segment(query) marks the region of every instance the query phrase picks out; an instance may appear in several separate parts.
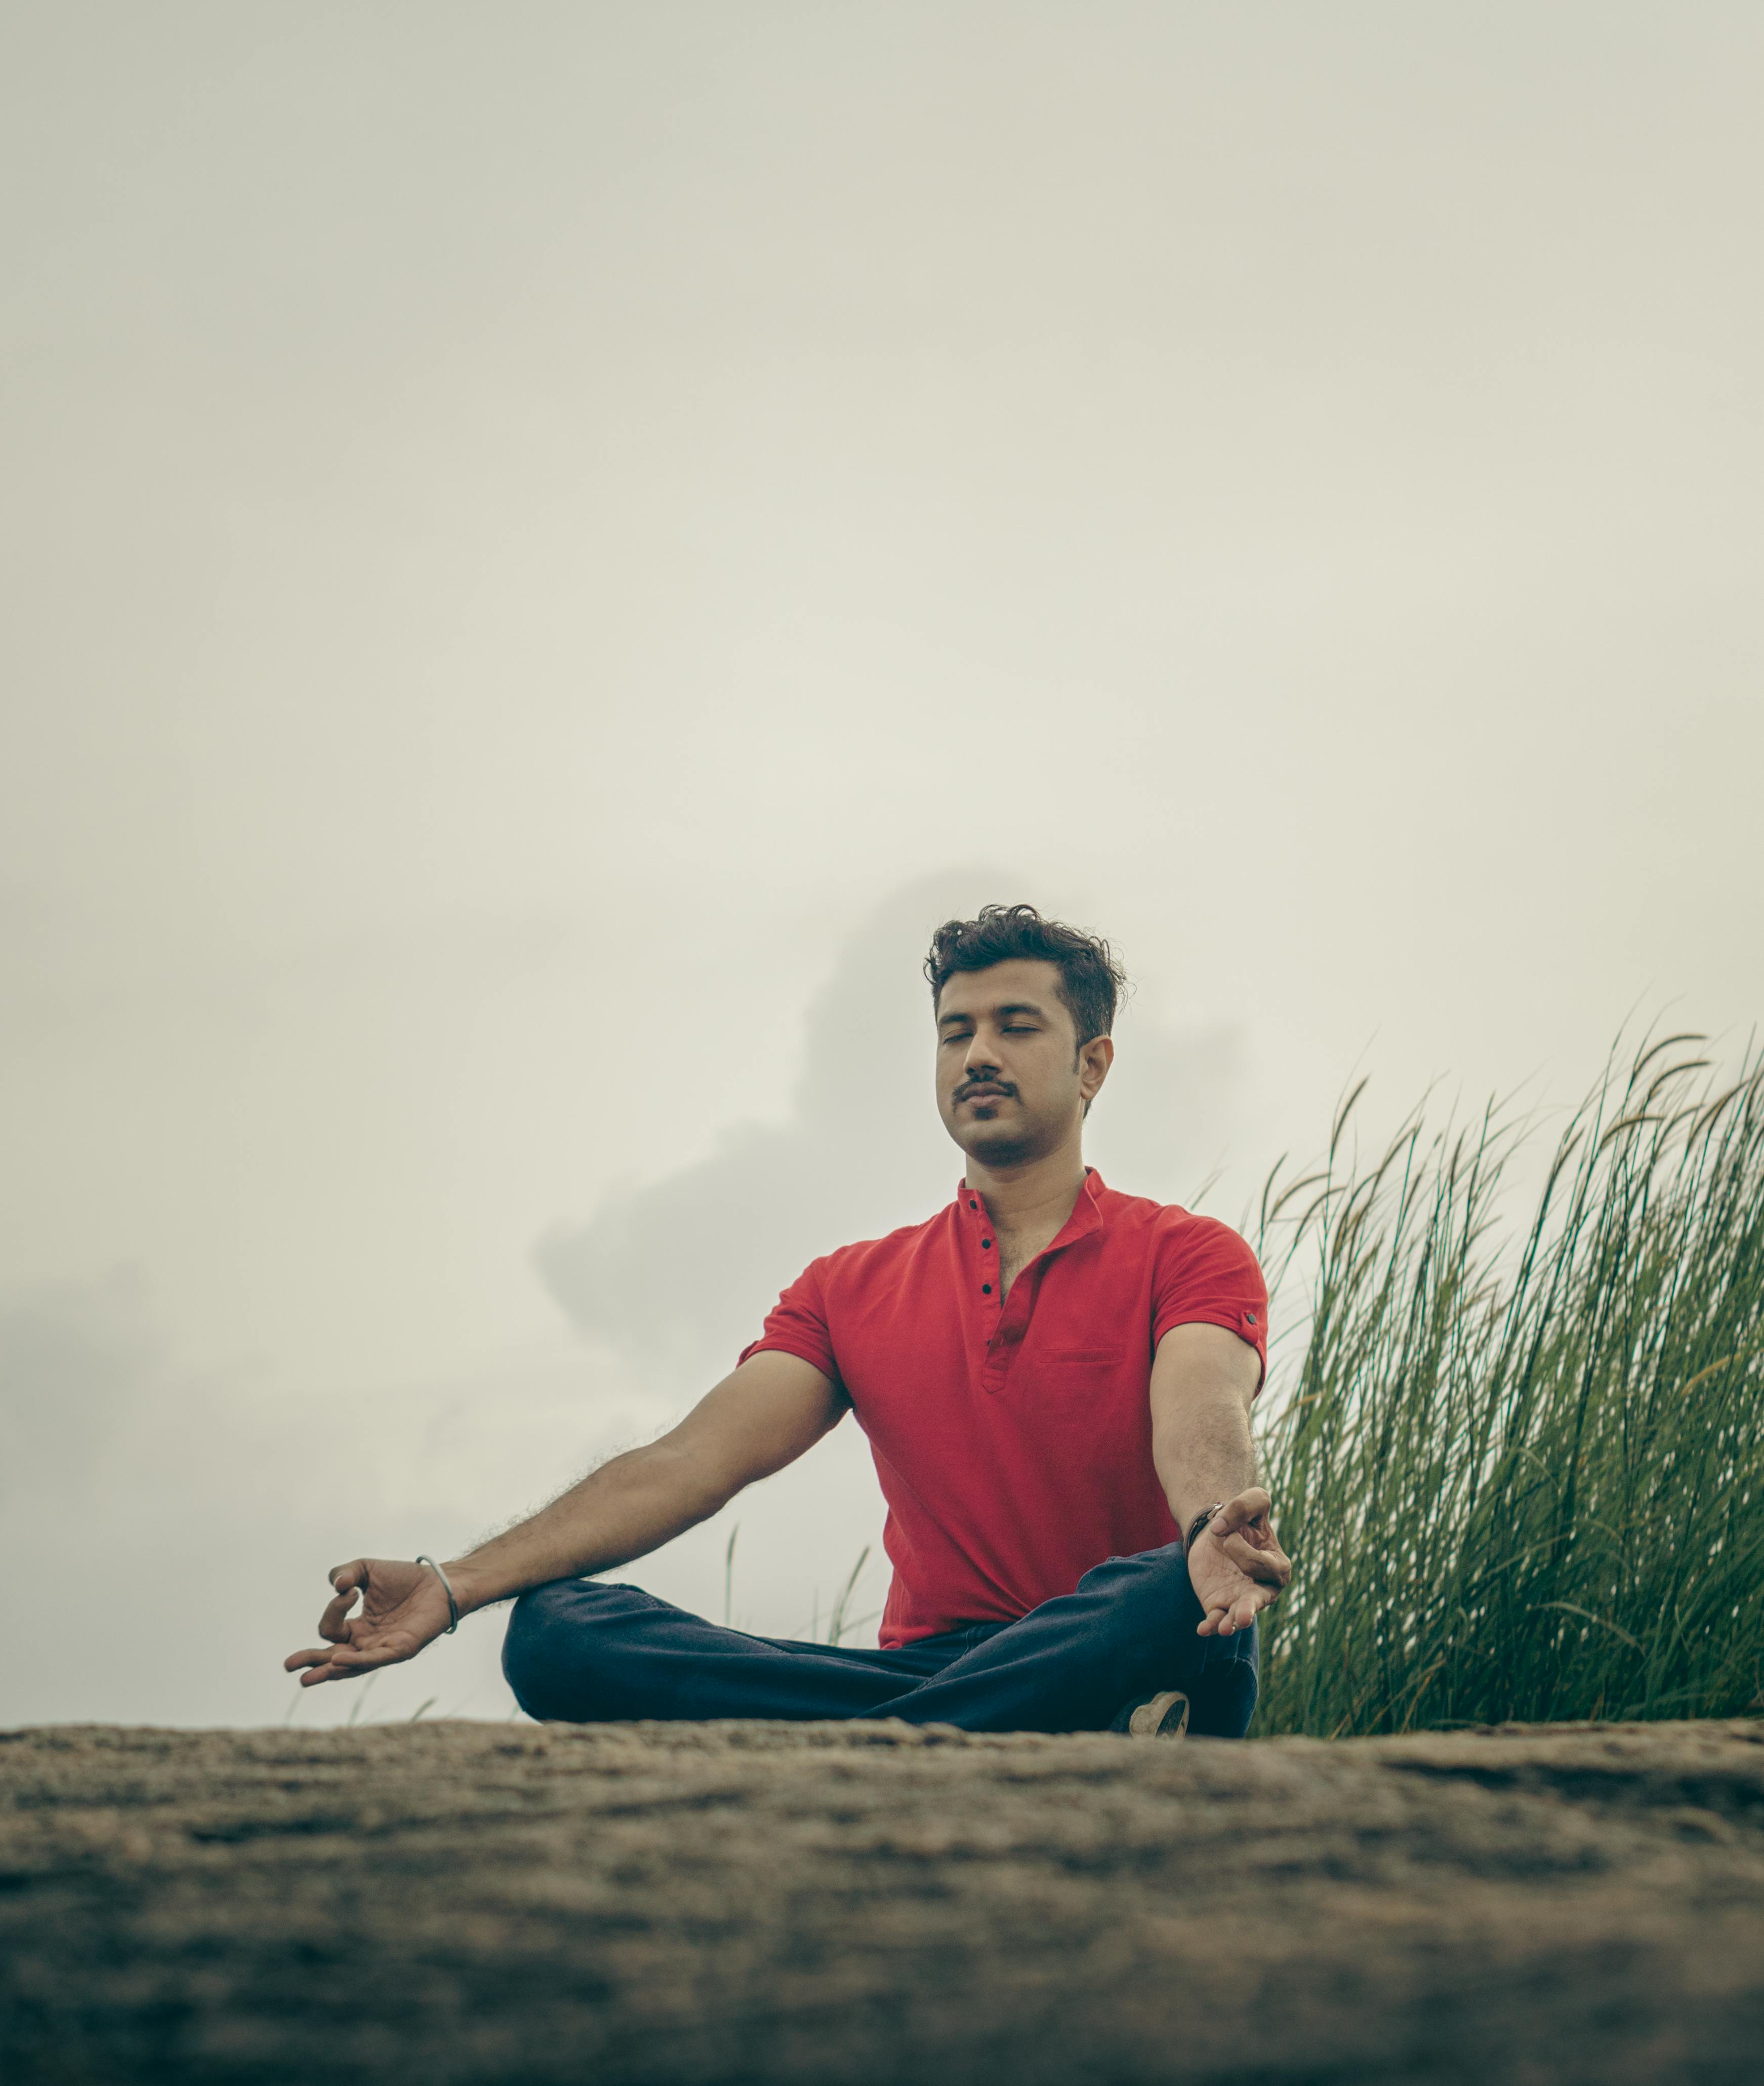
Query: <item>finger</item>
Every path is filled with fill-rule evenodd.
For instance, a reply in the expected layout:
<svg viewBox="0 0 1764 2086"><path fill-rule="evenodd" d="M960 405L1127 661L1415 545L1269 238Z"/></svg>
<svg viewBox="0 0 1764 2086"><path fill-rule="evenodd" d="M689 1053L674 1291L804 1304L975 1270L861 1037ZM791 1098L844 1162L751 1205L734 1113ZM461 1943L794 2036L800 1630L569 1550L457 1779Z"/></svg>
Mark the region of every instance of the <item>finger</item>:
<svg viewBox="0 0 1764 2086"><path fill-rule="evenodd" d="M381 1662L348 1645L332 1645L309 1648L290 1655L284 1662L284 1670L291 1672L303 1667L325 1666L339 1670L351 1670Z"/></svg>
<svg viewBox="0 0 1764 2086"><path fill-rule="evenodd" d="M328 1679L361 1677L389 1664L401 1662L411 1656L408 1650L401 1648L363 1651L342 1646L330 1652L324 1666L303 1676L303 1683L318 1678Z"/></svg>
<svg viewBox="0 0 1764 2086"><path fill-rule="evenodd" d="M334 1639L359 1593L364 1597L370 1580L367 1560L359 1559L332 1569L328 1576L334 1592L325 1611L325 1618L321 1625L321 1633Z"/></svg>
<svg viewBox="0 0 1764 2086"><path fill-rule="evenodd" d="M1255 1585L1236 1596L1227 1604L1210 1611L1199 1633L1205 1635L1215 1634L1222 1637L1231 1637L1252 1627L1260 1608L1271 1604L1272 1596L1268 1589Z"/></svg>
<svg viewBox="0 0 1764 2086"><path fill-rule="evenodd" d="M362 1677L367 1668L355 1666L342 1666L334 1662L302 1673L300 1677L300 1684L303 1688L327 1682Z"/></svg>
<svg viewBox="0 0 1764 2086"><path fill-rule="evenodd" d="M1245 1533L1239 1532L1226 1537L1220 1546L1226 1557L1241 1571L1260 1583L1282 1588L1291 1578L1292 1562L1271 1539L1265 1547L1250 1539Z"/></svg>
<svg viewBox="0 0 1764 2086"><path fill-rule="evenodd" d="M346 1641L349 1633L349 1615L356 1598L355 1590L352 1588L338 1594L324 1609L318 1626L319 1633L331 1642Z"/></svg>
<svg viewBox="0 0 1764 2086"><path fill-rule="evenodd" d="M355 1669L340 1665L325 1650L315 1650L292 1655L285 1663L287 1671L298 1671L300 1687L304 1688L352 1675Z"/></svg>
<svg viewBox="0 0 1764 2086"><path fill-rule="evenodd" d="M1257 1586L1245 1593L1232 1606L1231 1618L1235 1631L1247 1630L1253 1627L1258 1612L1269 1603L1265 1590Z"/></svg>
<svg viewBox="0 0 1764 2086"><path fill-rule="evenodd" d="M1252 1523L1264 1522L1271 1511L1272 1501L1267 1492L1258 1486L1246 1488L1220 1509L1209 1524L1209 1530L1220 1538L1237 1532Z"/></svg>

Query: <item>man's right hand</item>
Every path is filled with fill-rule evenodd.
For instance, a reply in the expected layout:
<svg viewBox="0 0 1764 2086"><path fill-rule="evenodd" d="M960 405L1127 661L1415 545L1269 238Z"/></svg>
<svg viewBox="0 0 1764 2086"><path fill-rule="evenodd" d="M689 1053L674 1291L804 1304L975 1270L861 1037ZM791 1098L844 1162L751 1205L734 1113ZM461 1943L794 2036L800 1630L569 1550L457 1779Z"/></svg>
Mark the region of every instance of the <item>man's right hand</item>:
<svg viewBox="0 0 1764 2086"><path fill-rule="evenodd" d="M301 1687L360 1675L385 1666L409 1659L448 1628L449 1604L439 1576L427 1566L412 1562L374 1558L357 1560L334 1569L329 1575L334 1594L319 1620L318 1631L328 1645L292 1653L284 1662L287 1672L300 1671ZM359 1593L363 1603L359 1615L349 1614Z"/></svg>
<svg viewBox="0 0 1764 2086"><path fill-rule="evenodd" d="M461 1615L553 1580L594 1573L642 1557L716 1512L736 1492L792 1462L839 1421L847 1402L827 1374L794 1354L768 1348L752 1356L715 1388L668 1435L605 1463L533 1516L471 1552L470 1559L446 1564ZM449 1603L436 1572L412 1560L357 1559L330 1572L334 1595L318 1625L326 1645L292 1654L285 1670L301 1672L302 1686L354 1677L410 1658L449 1626Z"/></svg>

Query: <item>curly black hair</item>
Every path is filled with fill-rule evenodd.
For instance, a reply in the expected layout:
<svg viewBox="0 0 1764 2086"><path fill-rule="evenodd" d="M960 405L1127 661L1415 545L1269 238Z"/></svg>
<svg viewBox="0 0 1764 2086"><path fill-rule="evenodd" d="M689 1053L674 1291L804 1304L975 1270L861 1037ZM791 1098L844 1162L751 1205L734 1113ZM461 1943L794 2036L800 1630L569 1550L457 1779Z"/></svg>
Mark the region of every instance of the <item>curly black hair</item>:
<svg viewBox="0 0 1764 2086"><path fill-rule="evenodd" d="M949 920L936 930L924 967L936 1004L949 977L956 973L979 971L1010 960L1045 960L1058 969L1060 996L1073 1017L1079 1045L1110 1032L1127 977L1106 940L1041 915L1032 905L984 905L973 920Z"/></svg>

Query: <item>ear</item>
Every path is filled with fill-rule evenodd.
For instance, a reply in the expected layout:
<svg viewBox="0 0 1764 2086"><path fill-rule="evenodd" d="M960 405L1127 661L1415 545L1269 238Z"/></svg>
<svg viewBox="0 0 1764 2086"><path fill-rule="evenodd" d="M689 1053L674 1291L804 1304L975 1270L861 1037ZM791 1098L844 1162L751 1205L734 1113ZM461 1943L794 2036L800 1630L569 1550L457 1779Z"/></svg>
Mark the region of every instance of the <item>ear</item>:
<svg viewBox="0 0 1764 2086"><path fill-rule="evenodd" d="M1078 1064L1081 1096L1087 1105L1104 1083L1113 1061L1114 1048L1112 1038L1106 1035L1098 1037L1079 1047Z"/></svg>

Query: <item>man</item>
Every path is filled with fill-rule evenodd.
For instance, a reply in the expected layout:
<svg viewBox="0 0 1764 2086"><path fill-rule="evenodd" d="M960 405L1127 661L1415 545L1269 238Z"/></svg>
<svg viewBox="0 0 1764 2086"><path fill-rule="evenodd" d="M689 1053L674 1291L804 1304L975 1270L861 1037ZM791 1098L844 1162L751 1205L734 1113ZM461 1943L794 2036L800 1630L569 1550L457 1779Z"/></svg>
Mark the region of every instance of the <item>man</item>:
<svg viewBox="0 0 1764 2086"><path fill-rule="evenodd" d="M1082 1124L1112 1063L1112 1025L1122 977L1106 943L1018 905L943 926L926 960L936 1020L936 1095L944 1125L967 1160L954 1202L928 1222L818 1259L784 1293L736 1368L668 1435L607 1462L530 1519L448 1564L362 1558L334 1569L318 1647L287 1659L310 1686L409 1658L470 1611L517 1594L504 1649L504 1669L519 1702L534 1718L566 1720L891 1717L981 1731L1112 1729L1139 1736L1243 1735L1256 1701L1256 1619L1290 1577L1255 1479L1248 1412L1265 1372L1267 1294L1243 1241L1217 1221L1109 1190L1082 1160ZM761 1638L708 1624L635 1588L591 1577L651 1552L809 1449L851 1409L869 1439L889 1513L883 1541L895 1573L875 1651Z"/></svg>

